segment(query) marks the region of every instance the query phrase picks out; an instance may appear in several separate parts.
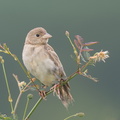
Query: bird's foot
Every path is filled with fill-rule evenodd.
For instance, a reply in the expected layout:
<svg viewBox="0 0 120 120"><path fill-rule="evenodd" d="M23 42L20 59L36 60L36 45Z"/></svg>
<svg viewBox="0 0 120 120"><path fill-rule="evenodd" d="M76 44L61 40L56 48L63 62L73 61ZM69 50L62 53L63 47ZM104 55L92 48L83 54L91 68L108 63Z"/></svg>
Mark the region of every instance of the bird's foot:
<svg viewBox="0 0 120 120"><path fill-rule="evenodd" d="M46 96L47 92L42 90L43 91L39 91L39 95L45 100L46 100Z"/></svg>
<svg viewBox="0 0 120 120"><path fill-rule="evenodd" d="M61 86L60 85L59 83L58 83L56 84L55 84L49 89L52 90L56 89Z"/></svg>
<svg viewBox="0 0 120 120"><path fill-rule="evenodd" d="M58 88L60 87L60 83L58 83L56 84L49 89L52 90L53 90L53 95L56 95L54 94L59 92Z"/></svg>

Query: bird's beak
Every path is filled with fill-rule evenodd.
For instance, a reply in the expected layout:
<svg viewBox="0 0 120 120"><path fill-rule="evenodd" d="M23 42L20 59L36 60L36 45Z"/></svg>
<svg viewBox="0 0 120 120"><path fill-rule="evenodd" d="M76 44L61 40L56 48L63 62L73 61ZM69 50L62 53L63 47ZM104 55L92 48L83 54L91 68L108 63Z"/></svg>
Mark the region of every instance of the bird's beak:
<svg viewBox="0 0 120 120"><path fill-rule="evenodd" d="M51 38L53 36L47 33L46 34L42 36L42 38L47 39Z"/></svg>

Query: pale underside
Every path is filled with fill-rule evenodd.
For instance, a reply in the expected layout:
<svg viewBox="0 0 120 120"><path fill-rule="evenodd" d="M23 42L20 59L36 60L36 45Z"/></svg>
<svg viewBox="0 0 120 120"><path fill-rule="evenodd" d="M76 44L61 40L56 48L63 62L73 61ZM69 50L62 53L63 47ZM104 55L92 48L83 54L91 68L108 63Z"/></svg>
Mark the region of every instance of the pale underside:
<svg viewBox="0 0 120 120"><path fill-rule="evenodd" d="M52 47L47 44L48 45L41 45L43 46L35 45L25 44L23 51L24 51L23 54L23 60L24 64L29 72L39 80L40 80L40 82L47 86L51 86L52 85L58 81L62 78L65 78L66 76L65 72L64 71L63 67L57 55L54 51ZM48 54L50 53L51 55Z"/></svg>

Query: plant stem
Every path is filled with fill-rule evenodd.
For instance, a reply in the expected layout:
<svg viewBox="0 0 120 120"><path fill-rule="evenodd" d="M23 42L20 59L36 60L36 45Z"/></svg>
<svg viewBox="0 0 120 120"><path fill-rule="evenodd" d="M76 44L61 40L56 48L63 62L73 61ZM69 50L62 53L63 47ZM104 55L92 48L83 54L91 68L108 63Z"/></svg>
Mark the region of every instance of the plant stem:
<svg viewBox="0 0 120 120"><path fill-rule="evenodd" d="M76 115L72 115L68 117L63 120L68 120L70 118L74 117Z"/></svg>
<svg viewBox="0 0 120 120"><path fill-rule="evenodd" d="M81 67L81 72L85 72L84 71L88 65L90 65L92 61L90 59L86 64Z"/></svg>
<svg viewBox="0 0 120 120"><path fill-rule="evenodd" d="M29 75L26 69L25 69L23 65L18 58L18 57L10 52L10 54L15 60L16 61L17 61L20 66L28 78L31 79L30 73Z"/></svg>
<svg viewBox="0 0 120 120"><path fill-rule="evenodd" d="M71 38L68 36L67 37L73 49L74 53L76 56L77 59L78 53L73 43L72 42Z"/></svg>
<svg viewBox="0 0 120 120"><path fill-rule="evenodd" d="M26 120L30 117L37 107L41 102L43 99L44 98L39 98L39 99L36 103L28 114L26 118L24 119ZM68 77L68 79L62 83L62 85L66 83L76 76L78 73L77 74L78 71L75 72L75 73ZM46 96L47 96L53 92L53 90L51 90L47 92Z"/></svg>
<svg viewBox="0 0 120 120"><path fill-rule="evenodd" d="M11 112L13 114L13 118L15 118L15 114L13 108L13 103L12 105L13 100L12 99L10 90L8 81L5 68L4 63L4 59L3 62L1 62L3 70L5 80L7 88L8 94L8 101L10 102Z"/></svg>
<svg viewBox="0 0 120 120"><path fill-rule="evenodd" d="M25 120L25 118L28 106L29 102L30 99L28 97L27 100L24 112L23 117L23 119L21 120Z"/></svg>
<svg viewBox="0 0 120 120"><path fill-rule="evenodd" d="M28 78L30 77L27 72L23 65L17 57L16 56L17 60L17 61L22 69L23 69L24 73L26 74Z"/></svg>
<svg viewBox="0 0 120 120"><path fill-rule="evenodd" d="M16 113L16 110L21 97L22 93L22 92L21 90L17 98L14 109L14 113Z"/></svg>
<svg viewBox="0 0 120 120"><path fill-rule="evenodd" d="M39 98L39 99L31 110L28 114L26 118L24 119L26 120L30 119L29 118L35 110L40 103L43 99L44 98Z"/></svg>
<svg viewBox="0 0 120 120"><path fill-rule="evenodd" d="M79 117L83 117L85 114L82 112L78 112L80 113L77 113L66 118L63 120L66 120L70 118L78 116Z"/></svg>
<svg viewBox="0 0 120 120"><path fill-rule="evenodd" d="M32 77L30 75L24 67L23 65L15 54L11 53L10 49L8 48L6 44L3 44L3 46L1 45L0 44L0 48L4 49L0 51L1 52L8 54L13 57L15 61L17 61L20 66L29 79Z"/></svg>

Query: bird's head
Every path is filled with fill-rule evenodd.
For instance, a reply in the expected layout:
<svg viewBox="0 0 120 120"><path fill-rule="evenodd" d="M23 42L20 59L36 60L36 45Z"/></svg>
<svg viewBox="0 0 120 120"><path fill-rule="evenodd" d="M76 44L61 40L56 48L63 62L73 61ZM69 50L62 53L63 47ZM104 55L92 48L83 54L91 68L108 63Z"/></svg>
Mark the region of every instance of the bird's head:
<svg viewBox="0 0 120 120"><path fill-rule="evenodd" d="M38 27L33 29L27 34L25 42L27 44L31 44L35 45L40 44L47 44L49 38L53 37L49 34L47 32L44 28L40 27Z"/></svg>

